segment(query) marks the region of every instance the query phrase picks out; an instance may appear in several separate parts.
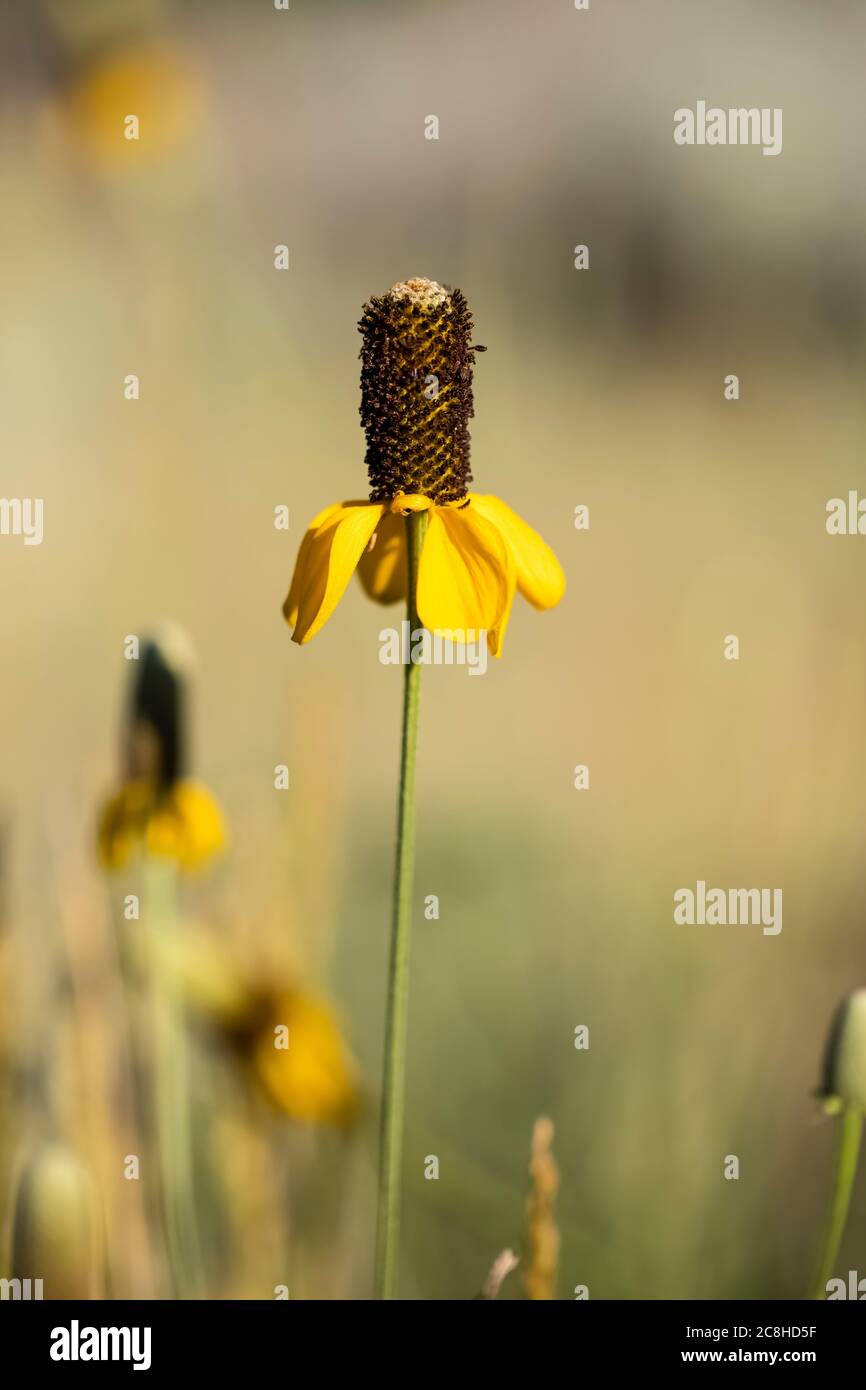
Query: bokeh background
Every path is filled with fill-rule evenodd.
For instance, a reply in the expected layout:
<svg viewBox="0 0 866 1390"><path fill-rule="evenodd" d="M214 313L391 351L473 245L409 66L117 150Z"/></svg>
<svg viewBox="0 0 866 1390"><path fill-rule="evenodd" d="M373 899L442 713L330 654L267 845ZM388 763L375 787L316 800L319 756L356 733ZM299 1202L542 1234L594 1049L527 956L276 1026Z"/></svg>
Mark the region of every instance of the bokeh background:
<svg viewBox="0 0 866 1390"><path fill-rule="evenodd" d="M331 996L366 1079L367 1117L346 1137L261 1111L203 1037L199 1179L211 1225L208 1292L219 1297L368 1297L371 1285L376 1135L400 712L400 670L379 664L379 629L393 620L352 587L325 631L299 650L279 614L305 522L329 502L364 494L356 325L363 301L414 274L462 287L477 320L474 478L535 524L563 560L569 592L553 613L515 610L504 655L478 680L457 667L424 670L419 774L419 848L412 972L402 1291L413 1299L471 1298L500 1248L521 1246L531 1125L549 1114L561 1173L559 1297L585 1283L592 1298L795 1298L806 1292L829 1182L833 1127L813 1100L824 1034L837 999L865 980L866 540L826 535L825 504L863 484L866 255L862 136L866 15L855 1L596 0L581 14L568 0L294 1L286 13L265 2L44 1L3 7L0 154L3 495L45 498L44 544L0 538L3 1059L2 1199L8 1230L17 1171L40 1142L62 1141L92 1173L104 1217L109 1293L125 1298L165 1292L141 1185L121 1180L130 1142L116 1077L123 1008L93 830L100 800L117 781L125 638L170 617L195 643L194 769L220 797L233 837L228 858L197 891L201 922L244 962L278 961ZM675 146L672 112L703 97L709 104L784 108L784 152ZM784 929L674 927L672 893L696 882L784 889ZM866 1269L866 1179L861 1172L839 1269ZM126 113L140 115L141 141L121 138ZM590 766L590 790L574 791L574 764ZM424 895L440 896L440 920L423 919ZM290 791L273 790L277 763L290 766ZM726 374L740 376L741 400L724 400ZM141 399L124 400L126 374L140 375ZM739 635L740 661L722 658L727 633ZM273 528L276 505L290 506L290 532ZM576 244L590 246L590 270L573 269ZM575 505L590 507L590 530L574 530ZM727 1154L740 1157L739 1182L722 1176ZM590 1027L589 1051L574 1050L576 1025ZM291 269L275 271L274 246L285 243ZM439 116L439 141L423 138L426 115Z"/></svg>

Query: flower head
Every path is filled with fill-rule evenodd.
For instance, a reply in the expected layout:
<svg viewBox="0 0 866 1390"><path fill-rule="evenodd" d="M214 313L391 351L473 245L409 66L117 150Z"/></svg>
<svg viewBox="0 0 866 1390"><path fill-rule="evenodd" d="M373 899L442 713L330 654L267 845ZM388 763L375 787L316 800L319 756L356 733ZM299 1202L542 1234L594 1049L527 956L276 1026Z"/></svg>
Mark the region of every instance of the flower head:
<svg viewBox="0 0 866 1390"><path fill-rule="evenodd" d="M106 174L134 169L140 174L141 158L159 160L163 167L166 157L191 141L200 127L205 109L205 90L201 78L179 48L154 33L129 34L106 33L72 46L65 56L61 93L46 108L46 124L53 116L81 155ZM129 114L134 113L141 129L133 145L124 134Z"/></svg>
<svg viewBox="0 0 866 1390"><path fill-rule="evenodd" d="M186 676L190 660L185 644L176 631L169 628L144 645L137 666L124 733L124 779L119 791L103 806L98 829L98 853L104 867L111 870L122 868L140 853L173 860L184 870L197 870L226 847L226 831L220 807L206 787L184 776L186 756L185 702Z"/></svg>
<svg viewBox="0 0 866 1390"><path fill-rule="evenodd" d="M407 544L404 517L426 511L427 527L420 558L415 599L420 620L431 631L460 642L474 640L485 632L492 652L499 654L516 590L539 610L557 605L566 587L559 561L538 534L496 496L471 492L469 421L473 414L472 371L477 348L471 346L472 318L463 294L425 279L409 279L366 304L359 326L362 336L361 417L366 436L370 499L330 505L316 516L304 535L283 612L298 643L308 642L329 619L356 569L369 597L387 604L407 597Z"/></svg>
<svg viewBox="0 0 866 1390"><path fill-rule="evenodd" d="M360 1071L342 1031L336 1011L322 995L308 988L296 972L280 971L266 975L240 962L220 943L190 924L182 934L136 937L138 967L168 982L192 1014L214 1031L270 1106L283 1115L301 1123L347 1128L357 1119L362 1109Z"/></svg>
<svg viewBox="0 0 866 1390"><path fill-rule="evenodd" d="M396 285L383 297L373 298L364 308L359 326L362 336L361 404L360 413L367 440L366 463L369 477L371 502L389 503L399 496L422 496L438 506L463 502L471 479L469 421L473 414L472 369L475 358L471 345L472 318L463 294L421 278Z"/></svg>
<svg viewBox="0 0 866 1390"><path fill-rule="evenodd" d="M354 1122L360 1112L360 1094L357 1068L345 1042L334 1011L326 1001L298 988L287 988L264 996L256 1027L248 1037L248 1060L256 1080L271 1104L279 1111L302 1123L348 1127Z"/></svg>

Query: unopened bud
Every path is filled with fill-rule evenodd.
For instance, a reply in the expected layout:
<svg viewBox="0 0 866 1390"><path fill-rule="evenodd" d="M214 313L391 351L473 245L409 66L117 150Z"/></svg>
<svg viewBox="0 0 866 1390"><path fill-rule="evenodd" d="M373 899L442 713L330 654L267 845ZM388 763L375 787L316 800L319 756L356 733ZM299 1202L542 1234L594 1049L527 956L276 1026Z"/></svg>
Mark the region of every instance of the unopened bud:
<svg viewBox="0 0 866 1390"><path fill-rule="evenodd" d="M850 1104L866 1112L866 989L859 989L847 996L838 1007L834 1015L825 1049L821 1083L819 1094L825 1102L827 1109L833 1111Z"/></svg>
<svg viewBox="0 0 866 1390"><path fill-rule="evenodd" d="M74 1152L60 1145L46 1145L38 1150L25 1167L19 1183L15 1206L12 1242L12 1277L21 1280L41 1280L44 1299L93 1299L101 1296L100 1255L101 1242L95 1188L90 1174Z"/></svg>

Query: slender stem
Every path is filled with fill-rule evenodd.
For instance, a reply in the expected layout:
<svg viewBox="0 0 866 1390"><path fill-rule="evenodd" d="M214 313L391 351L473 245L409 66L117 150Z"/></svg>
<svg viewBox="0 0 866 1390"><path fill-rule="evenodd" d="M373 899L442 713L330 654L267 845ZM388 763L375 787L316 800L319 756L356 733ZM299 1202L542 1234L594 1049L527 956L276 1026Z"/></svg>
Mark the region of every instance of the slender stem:
<svg viewBox="0 0 866 1390"><path fill-rule="evenodd" d="M394 1299L397 1287L408 1002L408 981L415 851L415 816L414 789L421 666L408 660L405 671L396 858L394 883L381 1116L375 1273L375 1291L377 1299ZM427 522L426 512L412 513L406 520L408 564L408 590L407 609L410 637L419 625L416 601L418 564Z"/></svg>
<svg viewBox="0 0 866 1390"><path fill-rule="evenodd" d="M833 1186L813 1296L817 1300L826 1299L826 1285L832 1274L846 1222L857 1165L863 1118L862 1111L858 1107L848 1104L842 1114L836 1153Z"/></svg>
<svg viewBox="0 0 866 1390"><path fill-rule="evenodd" d="M182 1002L171 970L161 968L163 950L155 952L158 964L152 984L152 998L155 1052L155 1121L169 1265L177 1298L200 1298L202 1290L202 1260L195 1200L192 1147L192 1127L185 1025ZM170 938L180 926L177 899L177 870L174 864L148 860L145 866L145 928L155 935L162 935L164 949L170 949Z"/></svg>

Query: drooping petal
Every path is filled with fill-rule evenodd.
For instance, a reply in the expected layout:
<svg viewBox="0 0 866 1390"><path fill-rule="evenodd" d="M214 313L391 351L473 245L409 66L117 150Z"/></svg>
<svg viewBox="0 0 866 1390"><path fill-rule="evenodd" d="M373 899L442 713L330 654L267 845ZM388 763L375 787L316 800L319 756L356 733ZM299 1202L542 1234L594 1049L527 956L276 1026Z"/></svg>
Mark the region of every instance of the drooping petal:
<svg viewBox="0 0 866 1390"><path fill-rule="evenodd" d="M521 594L536 608L542 610L555 606L561 599L565 590L565 577L560 564L553 551L527 523L497 496L470 493L472 507L496 526L503 536L513 555L517 574L517 586Z"/></svg>
<svg viewBox="0 0 866 1390"><path fill-rule="evenodd" d="M345 504L339 503L330 505L317 514L307 528L299 548L289 592L283 606L283 612L287 622L292 626L296 624L302 584L302 579L305 574L313 537L322 525L331 517L340 511Z"/></svg>
<svg viewBox="0 0 866 1390"><path fill-rule="evenodd" d="M305 643L315 636L334 611L383 513L382 504L351 502L328 509L318 527L308 529L300 548L291 589L283 610L287 620L291 621L292 606L295 605L296 618L292 641Z"/></svg>
<svg viewBox="0 0 866 1390"><path fill-rule="evenodd" d="M481 632L492 634L503 624L513 592L509 571L511 563L507 546L496 527L471 507L460 508L444 507L431 509L420 561L417 594L418 613L426 628L457 641L476 641Z"/></svg>
<svg viewBox="0 0 866 1390"><path fill-rule="evenodd" d="M373 599L384 604L393 603L406 597L407 585L406 523L402 516L386 511L377 527L371 548L366 549L359 562L357 572L365 592Z"/></svg>
<svg viewBox="0 0 866 1390"><path fill-rule="evenodd" d="M517 585L516 580L516 569L513 556L506 545L506 550L508 554L508 599L501 618L494 628L488 634L488 647L492 655L499 657L502 653L504 639L510 618Z"/></svg>

